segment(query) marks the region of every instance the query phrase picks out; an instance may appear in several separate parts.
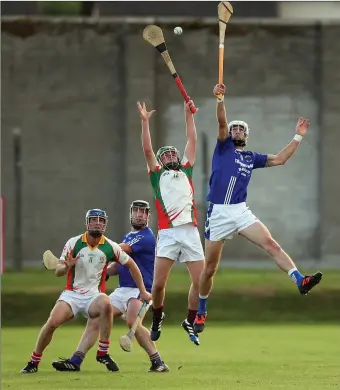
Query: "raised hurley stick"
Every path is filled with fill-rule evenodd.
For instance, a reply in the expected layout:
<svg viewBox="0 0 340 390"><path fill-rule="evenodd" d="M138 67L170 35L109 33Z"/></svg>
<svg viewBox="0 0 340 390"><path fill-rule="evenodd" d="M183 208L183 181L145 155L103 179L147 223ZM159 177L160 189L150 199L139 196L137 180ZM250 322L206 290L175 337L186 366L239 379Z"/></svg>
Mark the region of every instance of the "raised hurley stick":
<svg viewBox="0 0 340 390"><path fill-rule="evenodd" d="M174 66L167 49L162 30L161 28L155 25L148 25L143 32L143 38L152 45L160 52L172 75L185 101L188 102L190 99ZM193 105L190 112L195 113L197 110Z"/></svg>
<svg viewBox="0 0 340 390"><path fill-rule="evenodd" d="M218 4L219 31L219 66L218 71L219 69L218 83L221 84L223 83L224 58L224 45L226 29L227 24L230 18L233 13L233 9L232 5L228 2L223 1ZM216 96L218 99L222 99L222 94Z"/></svg>

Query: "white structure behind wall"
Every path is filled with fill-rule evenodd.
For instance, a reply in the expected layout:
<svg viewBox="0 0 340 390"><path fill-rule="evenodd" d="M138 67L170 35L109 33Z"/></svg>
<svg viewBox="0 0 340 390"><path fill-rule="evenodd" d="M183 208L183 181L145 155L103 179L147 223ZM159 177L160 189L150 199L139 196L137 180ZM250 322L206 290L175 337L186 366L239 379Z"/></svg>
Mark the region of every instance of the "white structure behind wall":
<svg viewBox="0 0 340 390"><path fill-rule="evenodd" d="M326 2L318 1L288 1L286 2L280 2L278 5L278 14L279 18L286 19L309 19L332 20L340 20L340 1L335 1L331 2L325 1Z"/></svg>

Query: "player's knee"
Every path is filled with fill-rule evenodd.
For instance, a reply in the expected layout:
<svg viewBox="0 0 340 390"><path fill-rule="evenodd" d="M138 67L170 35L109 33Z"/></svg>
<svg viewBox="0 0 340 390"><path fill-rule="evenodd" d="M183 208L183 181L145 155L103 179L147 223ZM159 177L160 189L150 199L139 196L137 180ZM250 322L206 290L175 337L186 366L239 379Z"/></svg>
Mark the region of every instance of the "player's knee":
<svg viewBox="0 0 340 390"><path fill-rule="evenodd" d="M55 331L62 323L59 318L50 317L47 322L46 321L45 327L51 332Z"/></svg>
<svg viewBox="0 0 340 390"><path fill-rule="evenodd" d="M269 255L270 256L274 256L280 252L282 250L280 246L272 237L268 237L265 241L263 248Z"/></svg>
<svg viewBox="0 0 340 390"><path fill-rule="evenodd" d="M192 281L192 285L195 290L199 290L200 279L198 277L197 279L193 279Z"/></svg>
<svg viewBox="0 0 340 390"><path fill-rule="evenodd" d="M216 274L218 266L214 264L207 264L204 270L204 274L207 279L209 279L213 277Z"/></svg>
<svg viewBox="0 0 340 390"><path fill-rule="evenodd" d="M112 305L109 299L106 299L102 301L100 307L102 312L107 315L112 315L113 310Z"/></svg>
<svg viewBox="0 0 340 390"><path fill-rule="evenodd" d="M95 308L93 307L98 314L96 315L100 315L99 313L106 315L112 315L113 311L112 305L110 300L109 298L105 296L101 296L95 303L96 307Z"/></svg>
<svg viewBox="0 0 340 390"><path fill-rule="evenodd" d="M163 283L156 281L155 283L155 280L152 286L152 293L158 293L164 290L165 287Z"/></svg>
<svg viewBox="0 0 340 390"><path fill-rule="evenodd" d="M129 328L133 328L132 327L134 324L136 318L128 318L126 322L126 323ZM139 325L136 330L136 333L139 328Z"/></svg>

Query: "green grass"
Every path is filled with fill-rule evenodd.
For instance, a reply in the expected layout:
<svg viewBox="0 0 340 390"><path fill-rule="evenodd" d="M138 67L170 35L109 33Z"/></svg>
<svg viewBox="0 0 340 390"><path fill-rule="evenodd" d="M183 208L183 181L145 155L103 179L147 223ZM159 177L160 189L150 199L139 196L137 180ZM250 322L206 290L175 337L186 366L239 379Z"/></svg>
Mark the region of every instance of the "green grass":
<svg viewBox="0 0 340 390"><path fill-rule="evenodd" d="M28 360L40 328L3 328L2 333L2 389L25 390L122 389L135 389L140 390L165 389L188 390L195 389L221 390L219 389L244 390L253 389L266 390L307 388L313 390L335 389L340 387L339 353L339 326L320 325L258 326L219 327L210 325L201 336L201 347L196 347L187 340L187 336L179 326L175 327L165 325L158 346L163 358L170 367L170 373L147 374L148 358L136 343L131 354L121 351L116 339L127 330L121 326L114 329L112 336L111 354L121 367L120 373L110 373L94 360L95 350L90 351L80 373L65 373L55 372L50 362L60 356L69 356L73 351L82 332L82 327L66 326L56 331L55 337L45 353L38 374L25 375L18 373Z"/></svg>
<svg viewBox="0 0 340 390"><path fill-rule="evenodd" d="M237 292L239 291L253 293L267 291L267 294L273 291L286 292L292 291L292 284L287 275L278 270L242 270L220 269L214 279L214 292L225 292L230 291ZM6 272L2 277L2 293L18 292L31 293L38 293L57 292L62 290L65 284L65 278L57 278L52 271L33 269L35 270L26 270L22 273ZM172 271L167 288L168 293L181 293L187 290L190 283L188 273L184 267L175 267ZM336 290L340 291L340 271L332 271L328 270L324 276L322 282L318 288L321 292L325 291ZM117 278L112 277L108 280L107 287L110 291L115 288L117 284Z"/></svg>
<svg viewBox="0 0 340 390"><path fill-rule="evenodd" d="M213 291L209 299L208 309L210 318L223 324L272 323L340 323L340 271L326 271L321 283L307 296L301 296L293 282L284 273L277 270L238 270L220 269L215 278ZM2 278L2 324L6 326L20 326L24 323L28 326L38 326L45 320L64 287L66 278L56 278L54 272L44 270L26 270L22 273L6 272ZM175 267L170 277L167 287L165 305L168 324L177 324L182 321L187 309L187 297L190 281L187 271L184 267ZM107 293L112 292L117 285L117 277L109 278L107 286Z"/></svg>

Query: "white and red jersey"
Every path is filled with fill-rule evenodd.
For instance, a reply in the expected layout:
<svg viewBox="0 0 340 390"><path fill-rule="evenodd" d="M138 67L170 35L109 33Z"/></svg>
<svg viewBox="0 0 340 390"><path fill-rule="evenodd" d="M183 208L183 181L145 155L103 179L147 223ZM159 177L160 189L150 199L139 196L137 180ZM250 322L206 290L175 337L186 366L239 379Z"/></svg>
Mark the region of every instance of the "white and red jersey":
<svg viewBox="0 0 340 390"><path fill-rule="evenodd" d="M149 170L150 178L155 198L158 217L158 230L165 229L189 223L192 223L197 226L196 208L194 198L194 189L192 181L193 167L184 155L179 170L168 170L158 164L153 171Z"/></svg>
<svg viewBox="0 0 340 390"><path fill-rule="evenodd" d="M111 262L116 262L123 265L129 260L129 256L123 251L118 244L112 241L103 235L100 240L97 246L91 247L87 241L87 234L85 233L68 240L61 255L60 260L64 261L67 253L72 251L72 256L75 257L79 256L79 258L74 266L68 271L67 278L66 290L70 290L83 295L93 295L99 292L105 292L106 269Z"/></svg>

